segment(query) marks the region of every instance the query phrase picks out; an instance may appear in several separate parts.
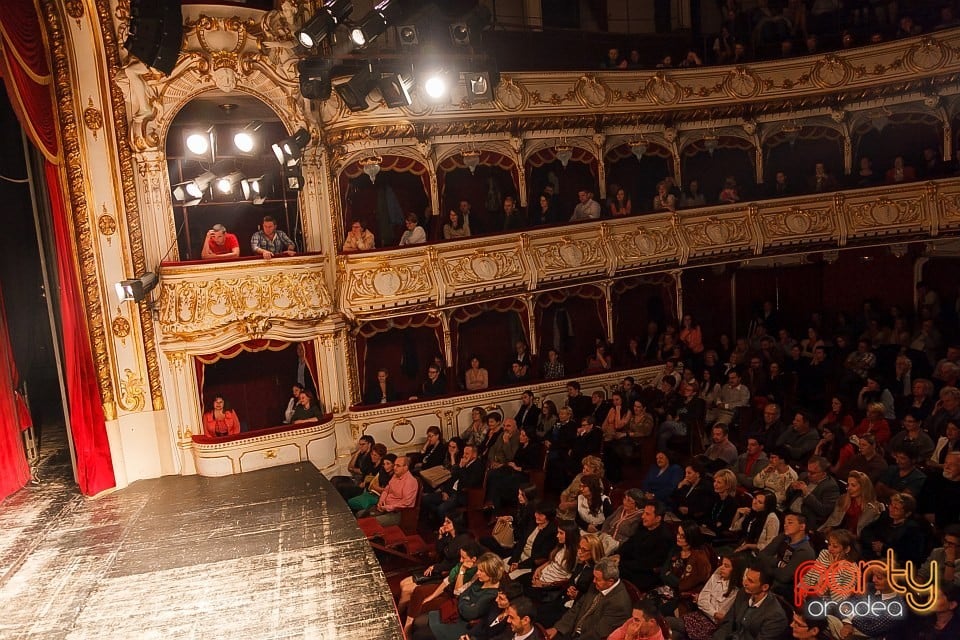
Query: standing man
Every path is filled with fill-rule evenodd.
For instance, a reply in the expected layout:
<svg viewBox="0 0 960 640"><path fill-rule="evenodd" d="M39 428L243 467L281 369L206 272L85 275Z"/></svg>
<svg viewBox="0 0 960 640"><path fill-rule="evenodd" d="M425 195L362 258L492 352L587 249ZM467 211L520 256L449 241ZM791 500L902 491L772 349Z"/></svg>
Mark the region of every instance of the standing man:
<svg viewBox="0 0 960 640"><path fill-rule="evenodd" d="M540 411L538 407L534 404L534 396L532 390L526 390L521 395L521 405L514 419L520 429L526 429L532 432L536 429L538 422Z"/></svg>
<svg viewBox="0 0 960 640"><path fill-rule="evenodd" d="M598 220L601 216L601 208L599 203L593 199L593 193L587 190L581 190L578 192L579 202L575 207L573 214L570 219L571 222L586 220Z"/></svg>
<svg viewBox="0 0 960 640"><path fill-rule="evenodd" d="M227 232L225 226L218 223L208 230L205 239L201 253L201 258L205 260L233 257L238 257L240 252L238 240L234 234Z"/></svg>
<svg viewBox="0 0 960 640"><path fill-rule="evenodd" d="M294 242L282 230L278 230L275 219L271 216L265 216L262 221L261 229L255 232L251 238L251 248L254 253L266 259L281 255L291 256L296 255L296 248Z"/></svg>

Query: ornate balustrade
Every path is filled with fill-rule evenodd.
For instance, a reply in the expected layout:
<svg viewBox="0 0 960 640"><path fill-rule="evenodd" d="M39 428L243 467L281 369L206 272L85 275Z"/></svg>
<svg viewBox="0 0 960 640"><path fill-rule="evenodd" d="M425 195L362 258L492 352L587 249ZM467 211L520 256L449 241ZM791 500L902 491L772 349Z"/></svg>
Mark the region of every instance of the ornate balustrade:
<svg viewBox="0 0 960 640"><path fill-rule="evenodd" d="M563 286L580 280L614 278L702 263L833 248L891 240L915 240L960 231L960 177L943 180L730 205L531 230L525 233L493 236L419 247L340 256L340 310L359 318L436 308L489 297Z"/></svg>
<svg viewBox="0 0 960 640"><path fill-rule="evenodd" d="M504 74L492 102L471 104L457 95L450 104L426 104L418 96L408 108L388 108L382 102L363 112L349 112L336 95L319 105L318 116L332 144L369 143L370 139L408 138L412 139L466 133L498 133L515 129L515 116L522 115L525 129L549 129L565 125L555 118L576 115L598 116L597 110L602 108L604 125L616 124L662 123L666 115L672 120L707 120L738 115L747 103L768 103L758 113L830 106L837 95L844 94L856 101L867 101L894 92L931 89L920 84L936 76L941 80L938 93L956 94L955 76L960 70L960 28L931 34L820 55L741 65L643 71L573 72L523 72ZM831 103L819 104L820 98L830 96Z"/></svg>
<svg viewBox="0 0 960 640"><path fill-rule="evenodd" d="M193 353L208 353L240 341L263 338L296 341L317 337L317 325L332 312L332 298L327 286L324 271L327 259L320 255L303 255L266 260L255 258L226 261L170 264L161 266L158 304L161 348L168 351L182 348Z"/></svg>

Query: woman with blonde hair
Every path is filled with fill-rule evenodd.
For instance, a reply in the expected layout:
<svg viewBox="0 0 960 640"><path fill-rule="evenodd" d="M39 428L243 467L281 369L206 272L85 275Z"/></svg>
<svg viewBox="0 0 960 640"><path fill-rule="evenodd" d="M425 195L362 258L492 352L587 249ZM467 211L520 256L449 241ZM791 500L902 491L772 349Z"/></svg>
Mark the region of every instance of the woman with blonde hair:
<svg viewBox="0 0 960 640"><path fill-rule="evenodd" d="M714 502L705 524L717 537L727 537L733 520L737 512L738 506L736 495L738 483L735 474L729 469L721 469L714 474L713 487L718 499Z"/></svg>
<svg viewBox="0 0 960 640"><path fill-rule="evenodd" d="M864 528L876 520L882 511L882 506L877 499L874 486L868 475L856 470L849 472L847 490L838 500L832 514L818 529L822 532L829 532L840 527L859 537Z"/></svg>
<svg viewBox="0 0 960 640"><path fill-rule="evenodd" d="M867 405L866 410L866 417L861 421L859 425L848 434L850 437L871 434L875 437L877 444L882 447L888 443L891 436L891 432L889 424L885 418L885 407L883 403L879 402L874 402Z"/></svg>
<svg viewBox="0 0 960 640"><path fill-rule="evenodd" d="M501 580L505 578L505 567L502 559L492 553L484 553L477 561L475 578L468 588L457 598L455 611L434 610L415 619L410 636L411 640L457 640L467 633L468 625L471 621L485 617L495 601Z"/></svg>

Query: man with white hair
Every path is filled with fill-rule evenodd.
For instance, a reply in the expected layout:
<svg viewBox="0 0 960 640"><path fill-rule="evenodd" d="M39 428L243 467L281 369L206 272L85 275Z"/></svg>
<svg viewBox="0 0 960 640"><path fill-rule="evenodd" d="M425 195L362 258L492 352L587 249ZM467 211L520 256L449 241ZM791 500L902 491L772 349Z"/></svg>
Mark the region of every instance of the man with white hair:
<svg viewBox="0 0 960 640"><path fill-rule="evenodd" d="M923 514L941 530L947 526L960 520L960 452L951 452L946 457L941 474L930 470L919 495L918 504L918 511Z"/></svg>

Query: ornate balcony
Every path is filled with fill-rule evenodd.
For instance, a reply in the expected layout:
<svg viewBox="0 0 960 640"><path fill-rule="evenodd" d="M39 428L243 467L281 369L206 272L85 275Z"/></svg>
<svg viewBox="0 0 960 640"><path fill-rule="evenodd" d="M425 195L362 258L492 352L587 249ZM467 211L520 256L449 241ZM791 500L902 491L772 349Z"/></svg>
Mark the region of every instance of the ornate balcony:
<svg viewBox="0 0 960 640"><path fill-rule="evenodd" d="M621 277L703 263L876 243L930 238L960 231L960 178L764 201L531 230L526 233L475 238L459 242L340 256L341 286L339 303L341 311L358 318L434 309L488 297L561 287L580 280Z"/></svg>

